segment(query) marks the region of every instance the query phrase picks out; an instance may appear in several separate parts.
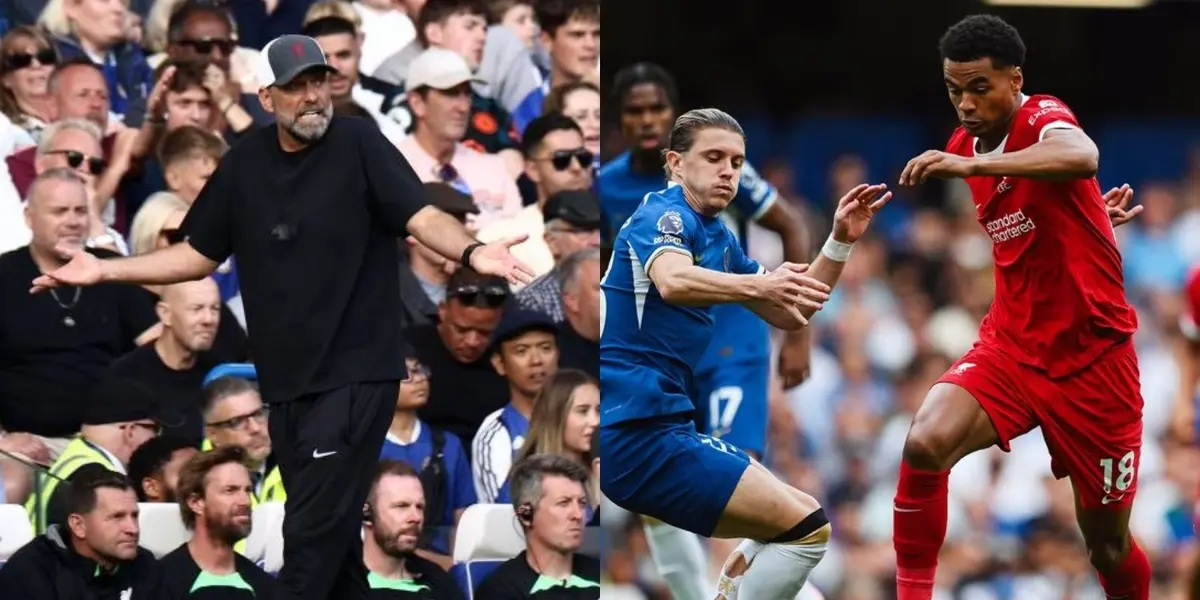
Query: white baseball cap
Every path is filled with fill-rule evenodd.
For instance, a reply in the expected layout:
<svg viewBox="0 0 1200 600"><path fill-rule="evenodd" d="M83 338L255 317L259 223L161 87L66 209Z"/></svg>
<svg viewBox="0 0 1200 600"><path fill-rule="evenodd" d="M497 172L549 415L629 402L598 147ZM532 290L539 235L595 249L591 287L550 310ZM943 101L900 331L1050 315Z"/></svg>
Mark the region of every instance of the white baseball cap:
<svg viewBox="0 0 1200 600"><path fill-rule="evenodd" d="M475 77L465 59L455 52L442 48L429 48L423 52L410 64L407 76L405 80L405 88L410 91L422 87L428 87L440 90L447 90L468 82L484 83L481 79Z"/></svg>

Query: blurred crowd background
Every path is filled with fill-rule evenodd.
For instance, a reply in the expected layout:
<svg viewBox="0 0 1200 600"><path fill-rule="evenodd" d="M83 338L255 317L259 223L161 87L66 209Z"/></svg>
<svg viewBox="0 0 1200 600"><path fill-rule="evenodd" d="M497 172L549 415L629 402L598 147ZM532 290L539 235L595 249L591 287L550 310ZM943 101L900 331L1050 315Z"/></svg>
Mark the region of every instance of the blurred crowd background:
<svg viewBox="0 0 1200 600"><path fill-rule="evenodd" d="M750 162L803 212L818 244L827 235L832 207L841 194L859 182L889 182L898 195L873 226L873 237L859 243L831 300L817 318L810 380L772 400L769 464L786 480L819 498L834 522L834 547L811 579L830 600L883 600L894 597L894 555L891 543L892 501L905 433L928 388L972 343L993 295L990 242L977 222L968 189L960 181L898 189L894 183L907 160L930 148L941 149L956 123L941 78L937 41L944 30L965 15L981 12L997 13L1020 30L1028 47L1024 92L1056 95L1069 105L1101 150L1100 183L1105 190L1129 182L1145 213L1118 231L1129 298L1138 309L1141 325L1135 341L1141 362L1146 437L1132 530L1155 566L1154 598L1180 598L1197 552L1193 515L1200 483L1200 452L1172 432L1171 406L1194 391L1179 389L1181 291L1189 270L1200 262L1200 124L1195 115L1199 40L1184 29L1200 17L1200 3L1163 1L1128 10L997 6L940 0L918 4L877 1L712 3L662 0L654 3L607 2L607 14L622 30L606 47L602 86L610 86L615 70L638 61L654 62L676 75L683 110L714 105L735 115L747 131ZM1052 479L1046 446L1037 430L1015 442L1011 453L986 451L967 458L952 471L950 531L940 564L937 598L971 600L1103 598L1076 529L1070 482ZM634 517L607 505L601 516L607 530L605 599L666 599L640 528ZM622 151L619 99L605 95L602 134L605 160ZM778 238L761 229L750 232L751 255L770 266L783 260Z"/></svg>

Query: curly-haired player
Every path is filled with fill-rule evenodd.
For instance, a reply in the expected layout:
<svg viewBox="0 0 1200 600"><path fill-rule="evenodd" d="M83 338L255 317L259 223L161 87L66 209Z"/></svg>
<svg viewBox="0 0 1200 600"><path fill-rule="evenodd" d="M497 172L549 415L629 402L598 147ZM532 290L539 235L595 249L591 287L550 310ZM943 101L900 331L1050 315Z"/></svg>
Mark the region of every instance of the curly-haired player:
<svg viewBox="0 0 1200 600"><path fill-rule="evenodd" d="M931 388L913 422L905 444L894 508L894 544L897 554L898 600L929 600L946 528L948 470L965 455L995 445L1007 451L1012 439L1040 426L1051 455L1053 472L1059 478L1070 476L1076 497L1078 522L1107 599L1138 600L1149 599L1150 564L1127 530L1136 489L1143 427L1138 365L1131 338L1138 323L1133 309L1125 300L1121 260L1112 229L1137 213L1122 210L1132 193L1127 187L1102 195L1096 180L1098 151L1065 104L1055 97L1022 93L1025 47L1017 31L998 17L970 16L951 27L940 41L945 86L961 123L943 151L928 151L910 161L900 176L901 185L915 185L931 178L964 178L970 187L979 220L993 241L996 299L980 327L979 341Z"/></svg>

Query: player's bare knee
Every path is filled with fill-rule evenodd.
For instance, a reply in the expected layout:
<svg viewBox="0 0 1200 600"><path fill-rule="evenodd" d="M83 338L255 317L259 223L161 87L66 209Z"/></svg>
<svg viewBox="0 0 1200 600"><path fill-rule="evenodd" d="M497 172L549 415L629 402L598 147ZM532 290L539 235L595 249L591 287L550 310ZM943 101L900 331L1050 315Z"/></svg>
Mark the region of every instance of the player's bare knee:
<svg viewBox="0 0 1200 600"><path fill-rule="evenodd" d="M903 459L910 467L928 471L941 471L948 470L953 464L953 446L947 437L938 432L936 425L927 425L917 420L911 427L903 449Z"/></svg>

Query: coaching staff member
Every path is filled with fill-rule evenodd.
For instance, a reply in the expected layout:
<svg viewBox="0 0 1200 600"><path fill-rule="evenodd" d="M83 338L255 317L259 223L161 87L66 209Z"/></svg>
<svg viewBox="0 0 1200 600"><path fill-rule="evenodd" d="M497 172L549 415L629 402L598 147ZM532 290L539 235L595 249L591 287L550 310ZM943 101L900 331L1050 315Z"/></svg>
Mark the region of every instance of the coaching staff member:
<svg viewBox="0 0 1200 600"><path fill-rule="evenodd" d="M476 242L457 219L427 204L421 181L399 152L369 121L332 116L328 66L315 39L285 34L262 49L259 100L277 124L251 132L223 158L181 225L188 242L137 257L103 260L78 252L66 266L35 279L32 292L61 285L89 285L103 281L166 284L206 277L231 254L237 257L250 337L264 398L271 406L269 429L286 490L285 555L280 579L284 599L358 600L369 595L360 539L361 511L405 371L401 335L397 239L409 235L438 253L485 273L527 283L532 273L509 253L518 237L485 245Z"/></svg>

